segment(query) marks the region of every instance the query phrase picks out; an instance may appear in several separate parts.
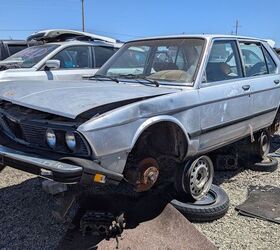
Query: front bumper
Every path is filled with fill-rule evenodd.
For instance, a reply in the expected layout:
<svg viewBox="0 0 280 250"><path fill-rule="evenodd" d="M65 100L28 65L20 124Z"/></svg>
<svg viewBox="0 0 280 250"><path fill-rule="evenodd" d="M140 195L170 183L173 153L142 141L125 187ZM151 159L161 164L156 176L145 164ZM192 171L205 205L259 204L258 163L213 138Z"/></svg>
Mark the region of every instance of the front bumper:
<svg viewBox="0 0 280 250"><path fill-rule="evenodd" d="M4 166L8 166L17 169L40 176L47 179L68 184L73 184L78 183L85 184L89 184L89 180L93 179L92 177L96 174L101 174L105 176L108 180L119 181L122 179L122 175L106 169L91 160L86 160L84 159L80 162L84 163L79 165L43 158L38 155L34 154L26 153L7 147L0 145L0 165Z"/></svg>

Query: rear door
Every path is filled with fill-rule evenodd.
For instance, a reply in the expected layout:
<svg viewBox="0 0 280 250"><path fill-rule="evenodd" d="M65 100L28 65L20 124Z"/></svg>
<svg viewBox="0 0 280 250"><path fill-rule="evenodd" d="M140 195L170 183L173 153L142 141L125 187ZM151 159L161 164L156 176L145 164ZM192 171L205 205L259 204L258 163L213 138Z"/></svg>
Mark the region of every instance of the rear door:
<svg viewBox="0 0 280 250"><path fill-rule="evenodd" d="M273 121L275 117L276 111L278 107L280 98L280 79L278 71L277 66L273 57L270 53L271 51L269 47L265 47L262 43L258 42L250 41L241 41L239 42L243 60L245 71L245 76L249 86L250 84L252 103L252 116L251 126L256 130L269 126Z"/></svg>
<svg viewBox="0 0 280 250"><path fill-rule="evenodd" d="M251 113L251 90L244 81L244 74L237 42L236 40L218 39L220 40L214 40L206 66L203 82L200 85L199 93L201 101L201 110L200 108L201 124L200 150L206 150L209 148L217 147L235 140L249 133L249 123L248 118Z"/></svg>

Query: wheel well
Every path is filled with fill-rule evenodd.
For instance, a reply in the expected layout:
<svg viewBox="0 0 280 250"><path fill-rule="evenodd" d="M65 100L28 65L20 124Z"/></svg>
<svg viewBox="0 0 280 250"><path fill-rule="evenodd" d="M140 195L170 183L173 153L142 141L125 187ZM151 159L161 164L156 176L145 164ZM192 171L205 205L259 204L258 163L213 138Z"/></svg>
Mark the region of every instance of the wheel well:
<svg viewBox="0 0 280 250"><path fill-rule="evenodd" d="M176 124L168 121L163 121L165 122L160 122L156 123L145 129L137 140L132 150L132 153L137 155L141 154L148 155L161 155L176 157L179 161L183 160L186 154L188 145L186 136L182 129Z"/></svg>

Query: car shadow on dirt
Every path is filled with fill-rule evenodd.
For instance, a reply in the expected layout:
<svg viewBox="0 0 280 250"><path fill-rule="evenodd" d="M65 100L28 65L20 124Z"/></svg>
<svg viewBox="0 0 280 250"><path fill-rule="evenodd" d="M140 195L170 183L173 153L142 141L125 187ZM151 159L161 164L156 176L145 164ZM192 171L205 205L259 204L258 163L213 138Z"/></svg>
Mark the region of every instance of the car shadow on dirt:
<svg viewBox="0 0 280 250"><path fill-rule="evenodd" d="M33 178L16 185L3 188L0 189L0 215L1 213L0 222L1 227L0 234L0 249L54 249L62 235L64 234L66 230L64 226L56 222L52 216L52 209L54 205L53 197L43 192L41 186L41 180L38 178Z"/></svg>
<svg viewBox="0 0 280 250"><path fill-rule="evenodd" d="M278 150L280 147L280 135L278 134L274 134L271 138L271 143L270 152L274 152Z"/></svg>
<svg viewBox="0 0 280 250"><path fill-rule="evenodd" d="M65 236L61 241L57 249L98 249L98 243L105 239L97 235L92 235L90 236L86 235L82 236L80 230L80 220L87 211L92 211L106 213L110 213L117 216L124 214L126 224L125 229L135 229L140 223L152 220L153 219L160 215L166 206L172 199L173 192L169 186L157 192L148 192L144 194L136 196L130 196L122 194L92 194L84 195L79 201L79 208L72 222L73 228L69 229Z"/></svg>
<svg viewBox="0 0 280 250"><path fill-rule="evenodd" d="M54 197L44 192L41 186L41 179L37 178L33 178L16 185L7 187L0 189L0 223L1 227L0 234L0 249L90 249L97 249L97 244L105 238L98 236L83 236L80 230L80 220L86 211L90 210L110 213L117 215L124 213L126 222L126 229L131 229L135 228L142 222L149 221L157 217L171 200L172 195L172 191L163 189L158 192L150 192L145 194L134 196L129 196L125 194L115 194L111 193L107 194L102 193L86 194L79 198L79 209L74 212L75 215L70 225L58 223L53 217L52 212L56 206Z"/></svg>

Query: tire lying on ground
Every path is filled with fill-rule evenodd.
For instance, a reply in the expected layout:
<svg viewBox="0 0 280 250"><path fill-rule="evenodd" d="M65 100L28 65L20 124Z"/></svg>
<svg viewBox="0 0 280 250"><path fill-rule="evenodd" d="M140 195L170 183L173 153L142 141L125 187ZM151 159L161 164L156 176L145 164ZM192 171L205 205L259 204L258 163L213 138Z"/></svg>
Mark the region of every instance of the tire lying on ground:
<svg viewBox="0 0 280 250"><path fill-rule="evenodd" d="M256 171L264 171L271 172L275 171L278 167L278 163L277 159L273 158L274 157L267 156L262 161L254 163L255 164L251 166L250 169Z"/></svg>
<svg viewBox="0 0 280 250"><path fill-rule="evenodd" d="M185 216L189 221L194 222L207 222L219 219L223 217L227 213L229 206L229 198L226 192L221 188L215 185L212 185L210 190L206 196L200 200L193 202L189 202L175 199L171 201L171 204Z"/></svg>

